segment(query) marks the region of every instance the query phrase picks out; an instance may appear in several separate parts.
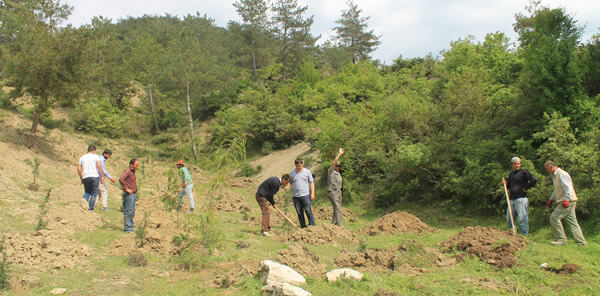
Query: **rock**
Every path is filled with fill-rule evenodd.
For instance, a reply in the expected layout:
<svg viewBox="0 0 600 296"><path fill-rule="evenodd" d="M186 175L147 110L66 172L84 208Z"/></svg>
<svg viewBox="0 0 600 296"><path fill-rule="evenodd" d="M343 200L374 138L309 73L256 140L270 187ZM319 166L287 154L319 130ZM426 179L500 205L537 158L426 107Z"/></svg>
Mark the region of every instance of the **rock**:
<svg viewBox="0 0 600 296"><path fill-rule="evenodd" d="M266 286L261 289L265 295L280 296L311 296L312 294L299 287L294 286L288 283L273 283Z"/></svg>
<svg viewBox="0 0 600 296"><path fill-rule="evenodd" d="M260 262L261 272L261 280L268 285L276 283L288 283L294 285L302 285L306 284L305 278L291 268L285 265L269 260L264 260Z"/></svg>
<svg viewBox="0 0 600 296"><path fill-rule="evenodd" d="M335 269L331 271L326 273L327 278L329 282L333 282L337 281L340 277L344 276L345 279L354 279L359 281L363 279L363 274L355 270L348 268L341 268L339 269Z"/></svg>
<svg viewBox="0 0 600 296"><path fill-rule="evenodd" d="M50 294L55 295L65 294L64 293L68 290L65 288L56 288L52 290L51 289Z"/></svg>

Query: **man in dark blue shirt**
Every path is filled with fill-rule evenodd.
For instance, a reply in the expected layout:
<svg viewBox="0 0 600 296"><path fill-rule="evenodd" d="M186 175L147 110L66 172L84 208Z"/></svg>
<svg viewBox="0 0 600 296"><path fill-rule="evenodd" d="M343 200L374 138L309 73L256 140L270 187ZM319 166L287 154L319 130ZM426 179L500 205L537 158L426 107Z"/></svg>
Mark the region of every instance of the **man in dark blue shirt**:
<svg viewBox="0 0 600 296"><path fill-rule="evenodd" d="M275 177L271 177L265 180L259 187L257 191L255 196L258 203L261 209L262 215L261 232L263 236L273 236L267 231L271 231L270 220L270 213L268 204L270 203L274 208L278 208L277 207L274 200L274 196L279 190L279 188L283 186L285 191L289 190L290 177L288 174L284 174L281 178Z"/></svg>
<svg viewBox="0 0 600 296"><path fill-rule="evenodd" d="M511 160L511 165L513 170L509 175L508 180L504 178L502 179L503 183L507 186L509 194L510 205L515 222L519 225L521 234L525 236L528 234L529 227L528 220L528 205L527 190L536 185L538 179L528 171L521 168L521 161L519 157L513 157ZM507 213L506 217L509 229L512 229L513 226L511 221L509 208L507 206Z"/></svg>

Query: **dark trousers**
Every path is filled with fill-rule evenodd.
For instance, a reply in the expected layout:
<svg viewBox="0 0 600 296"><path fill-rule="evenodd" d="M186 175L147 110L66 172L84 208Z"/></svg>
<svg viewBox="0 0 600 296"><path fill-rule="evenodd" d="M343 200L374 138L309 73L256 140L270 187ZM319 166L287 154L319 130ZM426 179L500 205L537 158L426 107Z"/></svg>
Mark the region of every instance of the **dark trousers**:
<svg viewBox="0 0 600 296"><path fill-rule="evenodd" d="M312 212L311 205L310 195L299 197L293 197L294 206L295 206L301 228L305 228L307 227L304 215L305 212L310 226L315 226L315 220Z"/></svg>

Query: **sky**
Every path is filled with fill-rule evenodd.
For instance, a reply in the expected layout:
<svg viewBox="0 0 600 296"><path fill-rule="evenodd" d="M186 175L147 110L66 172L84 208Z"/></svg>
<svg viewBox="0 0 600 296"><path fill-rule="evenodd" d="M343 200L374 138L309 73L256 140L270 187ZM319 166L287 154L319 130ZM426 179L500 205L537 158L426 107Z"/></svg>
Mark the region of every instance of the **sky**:
<svg viewBox="0 0 600 296"><path fill-rule="evenodd" d="M465 38L470 35L474 36L476 41L482 42L486 34L499 31L504 33L515 43L517 36L512 27L517 13L529 14L524 7L529 5L529 0L353 0L362 11L361 17L370 17L367 28L373 31L380 39L381 43L371 56L389 65L400 56L404 58L423 57L430 53L437 57L441 51L450 49L450 42ZM112 19L115 23L121 18L167 14L182 17L190 14L195 15L197 12L214 20L217 26L224 27L231 21L242 22L233 6L234 0L64 0L60 1L74 7L73 11L67 22L77 27L89 23L94 16L101 16ZM334 36L335 21L340 18L342 10L347 9L346 0L298 0L299 5L308 7L305 17L314 16L314 23L311 29L312 35L321 36L317 43L320 44ZM584 44L595 34L600 33L600 0L542 0L542 4L551 8L563 8L585 29L581 40Z"/></svg>

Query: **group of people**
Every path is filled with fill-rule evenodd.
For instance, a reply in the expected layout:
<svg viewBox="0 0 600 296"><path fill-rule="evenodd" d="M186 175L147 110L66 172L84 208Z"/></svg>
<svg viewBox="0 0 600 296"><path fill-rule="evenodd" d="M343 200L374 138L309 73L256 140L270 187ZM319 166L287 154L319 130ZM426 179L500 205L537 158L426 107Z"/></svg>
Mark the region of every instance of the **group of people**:
<svg viewBox="0 0 600 296"><path fill-rule="evenodd" d="M544 165L545 171L552 176L554 190L546 204L550 209L553 201L555 203L554 209L550 217L550 222L554 239L551 243L553 245L567 245L567 240L563 225L563 220L573 235L576 244L583 246L588 246L576 218L576 206L577 198L571 177L568 173L560 168L552 161L547 161ZM536 185L537 181L535 176L525 169L521 169L521 161L519 157L512 157L511 162L512 170L507 179L503 177L502 181L507 187L509 202L506 217L509 229L514 228L513 221L519 225L520 233L525 236L529 233L528 212L528 204L527 191Z"/></svg>
<svg viewBox="0 0 600 296"><path fill-rule="evenodd" d="M271 236L270 214L269 205L278 210L274 197L281 187L286 191L293 187L293 202L301 229L310 226L316 226L311 204L315 197L315 187L313 173L304 166L304 161L298 157L295 161L295 168L280 177L270 177L260 184L255 196L262 213L261 232L262 236ZM567 245L567 240L563 225L563 220L574 236L575 243L582 246L588 245L576 218L576 208L577 198L571 177L568 173L560 168L552 161L547 161L544 165L546 172L552 175L554 189L547 203L548 208L555 202L554 210L550 216L550 221L554 238L553 245ZM96 155L96 145L89 145L86 154L81 157L78 164L78 173L84 188L84 198L88 205L88 210L94 212L97 196L100 195L103 211L109 211L107 181L116 182L107 170L104 163L113 155L109 149L104 150L101 156ZM512 223L518 224L522 235L528 235L529 231L527 191L536 185L537 181L536 177L528 171L521 168L521 159L514 156L511 160L512 170L508 177L501 179L507 189L508 203L506 217L509 229L517 226ZM122 191L122 202L125 232L134 232L135 203L137 190L136 172L140 162L135 158L130 160L129 165L120 176L119 181ZM340 171L341 164L339 160L344 154L344 150L340 148L327 173L327 185L328 195L333 208L332 223L342 227L342 189L343 181ZM193 180L183 160L178 160L175 164L181 179L182 189L179 193L177 211L181 210L183 196L187 195L189 202L189 213L194 213Z"/></svg>
<svg viewBox="0 0 600 296"><path fill-rule="evenodd" d="M109 211L108 202L108 188L106 182L108 180L115 184L116 180L106 171L105 161L112 157L112 152L108 149L104 150L101 156L96 155L96 145L89 145L86 154L81 157L78 164L78 172L81 182L84 187L84 193L83 197L87 203L89 212L94 212L96 203L97 196L100 195L102 204L102 210ZM124 170L119 179L122 191L122 207L124 219L124 232L134 232L134 227L135 205L137 189L137 185L136 172L139 166L139 161L134 158L129 161L129 166ZM190 204L189 213L193 213L194 209L193 186L191 175L183 160L178 160L175 164L178 169L182 184L182 189L179 194L178 205L178 210L181 209L183 196L187 194Z"/></svg>
<svg viewBox="0 0 600 296"><path fill-rule="evenodd" d="M307 220L309 226L315 226L315 220L312 210L311 204L315 197L315 188L313 174L309 169L304 168L304 160L299 158L295 160L295 167L289 174L285 174L280 177L269 177L259 186L255 196L256 200L260 207L262 212L261 233L264 236L271 236L271 234L269 202L273 208L278 209L274 197L282 186L285 192L292 186L293 190L292 198L301 229L307 227ZM340 173L341 164L339 160L344 154L344 150L339 148L338 154L333 161L332 164L328 170L327 181L328 194L333 207L333 212L332 223L336 225L342 226L342 213L341 209L342 199L342 177Z"/></svg>

